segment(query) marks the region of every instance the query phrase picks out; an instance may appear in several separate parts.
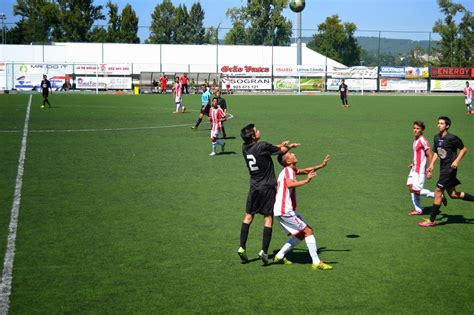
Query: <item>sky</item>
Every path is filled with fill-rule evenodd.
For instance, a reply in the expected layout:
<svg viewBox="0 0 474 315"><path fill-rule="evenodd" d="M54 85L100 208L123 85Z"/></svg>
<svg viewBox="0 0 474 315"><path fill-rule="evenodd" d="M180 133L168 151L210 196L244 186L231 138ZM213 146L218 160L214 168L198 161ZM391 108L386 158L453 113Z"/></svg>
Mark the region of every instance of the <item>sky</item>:
<svg viewBox="0 0 474 315"><path fill-rule="evenodd" d="M302 19L303 36L310 36L315 33L318 24L322 23L329 16L337 14L342 22L352 22L356 24L358 31L356 36L378 36L378 31L382 31L381 36L391 38L405 38L417 40L428 39L436 20L443 18L443 14L440 11L436 0L306 0L306 7L303 12ZM199 0L205 12L205 26L216 26L220 23L222 28L230 28L231 24L225 14L230 7L240 7L246 4L247 0ZM151 23L151 14L157 4L162 1L144 0L113 0L119 7L119 13L127 3L131 3L139 18L140 29L139 34L142 40L148 37L148 27ZM13 23L19 19L13 16L13 6L18 2L15 0L0 0L0 13L5 13L7 17L4 23ZM474 0L452 0L456 3L459 3L472 12L474 11ZM189 11L195 0L172 0L174 5L185 4ZM296 14L286 8L284 15L293 22L293 27L296 28ZM107 0L95 0L93 4L106 6ZM98 24L107 24L105 19Z"/></svg>

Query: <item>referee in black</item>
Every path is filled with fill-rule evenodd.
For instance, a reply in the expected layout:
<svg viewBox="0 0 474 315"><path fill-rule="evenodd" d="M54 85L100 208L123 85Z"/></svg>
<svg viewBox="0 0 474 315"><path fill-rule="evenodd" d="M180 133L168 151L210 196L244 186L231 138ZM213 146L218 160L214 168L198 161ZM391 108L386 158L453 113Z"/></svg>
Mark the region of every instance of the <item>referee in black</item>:
<svg viewBox="0 0 474 315"><path fill-rule="evenodd" d="M49 107L50 109L51 107L51 105L48 99L49 94L49 90L51 90L51 94L52 94L52 90L50 81L48 80L46 75L43 75L43 79L41 82L40 86L42 90L43 103L41 107L43 109L45 108L45 104L47 103Z"/></svg>
<svg viewBox="0 0 474 315"><path fill-rule="evenodd" d="M261 136L260 131L256 128L254 124L250 124L241 129L241 136L244 142L242 149L243 156L250 175L250 187L247 200L246 209L241 227L240 238L240 246L237 252L243 263L249 262L246 251L246 244L250 226L256 213L260 214L264 216L264 224L262 244L262 249L258 255L263 260L264 265L268 265L268 250L270 243L272 234L273 214L277 185L277 181L275 176L272 155L285 154L290 149L300 145L286 141L276 146L263 141L259 142Z"/></svg>
<svg viewBox="0 0 474 315"><path fill-rule="evenodd" d="M436 186L435 193L435 197L431 213L430 219L419 223L420 227L432 227L438 224L435 220L441 206L443 193L446 190L451 199L459 199L467 201L474 201L474 196L464 192L456 192L456 186L462 183L457 178L457 171L460 162L468 150L464 145L460 138L448 132L451 125L450 117L443 116L439 117L437 126L440 133L434 137L434 142L433 149L434 153L427 171L427 177L431 179L434 164L439 157L440 161L440 172L439 179Z"/></svg>

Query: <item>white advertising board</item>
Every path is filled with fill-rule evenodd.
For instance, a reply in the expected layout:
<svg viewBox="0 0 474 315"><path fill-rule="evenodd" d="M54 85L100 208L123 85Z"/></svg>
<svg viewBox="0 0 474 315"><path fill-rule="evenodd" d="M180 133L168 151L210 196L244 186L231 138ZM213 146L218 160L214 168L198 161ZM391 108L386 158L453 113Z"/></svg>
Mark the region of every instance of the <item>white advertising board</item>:
<svg viewBox="0 0 474 315"><path fill-rule="evenodd" d="M466 80L431 80L430 85L431 91L456 91L463 92L464 87L466 86L465 84ZM474 86L474 80L467 80L470 82L470 86Z"/></svg>
<svg viewBox="0 0 474 315"><path fill-rule="evenodd" d="M377 90L377 80L375 79L345 79L345 83L348 87L349 93L352 91L362 91L360 90L369 91L373 91ZM327 90L332 91L337 91L342 80L338 79L328 79L327 82Z"/></svg>
<svg viewBox="0 0 474 315"><path fill-rule="evenodd" d="M8 81L13 81L13 88L19 90L31 90L39 87L45 73L47 76L53 90L60 89L66 78L70 80L70 76L73 72L73 66L68 64L36 64L20 63L13 65L13 74L9 75Z"/></svg>
<svg viewBox="0 0 474 315"><path fill-rule="evenodd" d="M230 82L230 88L234 90L271 90L272 84L271 78L256 78L234 77L223 77L221 81L221 89L227 89L226 85Z"/></svg>
<svg viewBox="0 0 474 315"><path fill-rule="evenodd" d="M96 75L94 74L103 75L132 75L132 68L131 64L83 64L77 65L77 63L74 67L74 73L81 75Z"/></svg>
<svg viewBox="0 0 474 315"><path fill-rule="evenodd" d="M355 66L357 67L343 68L337 68L331 69L333 70L328 69L328 76L331 76L333 78L339 78L343 79L354 78L354 79L361 78L377 78L377 67L373 67Z"/></svg>
<svg viewBox="0 0 474 315"><path fill-rule="evenodd" d="M426 80L408 80L384 79L380 79L380 91L426 91L428 87Z"/></svg>
<svg viewBox="0 0 474 315"><path fill-rule="evenodd" d="M271 76L271 66L251 65L219 65L219 71L223 76L228 75L236 77L237 76L247 77L252 76L252 77L259 76Z"/></svg>
<svg viewBox="0 0 474 315"><path fill-rule="evenodd" d="M97 89L95 88L103 89L118 89L123 90L128 89L128 90L132 89L132 77L86 77L80 76L76 78L76 89Z"/></svg>

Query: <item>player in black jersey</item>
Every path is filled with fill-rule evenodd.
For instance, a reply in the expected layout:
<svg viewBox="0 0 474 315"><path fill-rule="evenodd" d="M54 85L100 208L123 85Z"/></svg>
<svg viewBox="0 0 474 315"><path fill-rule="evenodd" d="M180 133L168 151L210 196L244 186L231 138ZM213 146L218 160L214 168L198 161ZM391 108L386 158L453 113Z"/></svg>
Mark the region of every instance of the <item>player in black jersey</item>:
<svg viewBox="0 0 474 315"><path fill-rule="evenodd" d="M449 117L439 116L437 126L440 133L434 137L433 153L434 153L427 171L427 177L431 178L435 161L440 157L440 174L435 193L435 198L432 209L430 219L419 223L420 227L430 227L438 224L435 220L441 206L443 193L446 190L451 199L460 199L468 201L474 201L474 196L464 192L457 192L455 187L461 183L457 178L457 170L460 162L468 150L464 145L460 138L447 132L451 125L451 121ZM457 150L460 150L458 155Z"/></svg>
<svg viewBox="0 0 474 315"><path fill-rule="evenodd" d="M285 141L276 146L263 141L259 142L261 136L260 131L256 128L254 124L249 124L241 130L241 136L244 142L242 149L243 156L249 171L250 177L250 187L247 200L246 209L241 228L240 239L240 247L238 250L238 254L244 263L248 261L246 250L246 245L249 229L255 214L260 214L264 216L264 225L262 245L262 249L258 254L265 265L268 265L268 250L271 239L273 219L273 208L276 194L277 182L274 171L274 166L271 156L288 152L289 149L297 147L299 144L291 143Z"/></svg>
<svg viewBox="0 0 474 315"><path fill-rule="evenodd" d="M349 107L347 98L348 96L348 87L345 83L345 81L346 80L342 79L338 89L339 94L341 99L342 105L343 108L347 108Z"/></svg>
<svg viewBox="0 0 474 315"><path fill-rule="evenodd" d="M50 81L48 80L46 75L43 75L43 79L41 82L40 86L42 91L43 103L41 107L43 109L45 108L45 104L47 103L49 107L50 109L51 107L51 105L48 100L49 92L50 89L52 94L52 90Z"/></svg>
<svg viewBox="0 0 474 315"><path fill-rule="evenodd" d="M226 115L227 113L227 106L226 101L225 99L221 97L221 93L220 89L216 89L215 94L216 99L217 97L217 105L223 110ZM222 131L223 137L225 140L226 136L226 133L223 122L222 124Z"/></svg>

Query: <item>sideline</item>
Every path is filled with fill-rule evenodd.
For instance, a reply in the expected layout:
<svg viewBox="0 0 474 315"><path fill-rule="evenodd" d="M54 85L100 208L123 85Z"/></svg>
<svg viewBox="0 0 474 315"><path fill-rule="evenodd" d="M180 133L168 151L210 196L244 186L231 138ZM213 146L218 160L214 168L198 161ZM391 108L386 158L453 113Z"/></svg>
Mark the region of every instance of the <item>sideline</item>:
<svg viewBox="0 0 474 315"><path fill-rule="evenodd" d="M18 222L19 212L21 200L22 182L26 153L26 149L28 132L28 128L32 98L32 95L30 95L27 108L24 126L18 167L18 171L16 180L13 204L11 211L11 218L9 228L6 254L5 254L3 271L0 286L0 315L8 314L10 300L12 281L12 275L15 250L15 246Z"/></svg>

